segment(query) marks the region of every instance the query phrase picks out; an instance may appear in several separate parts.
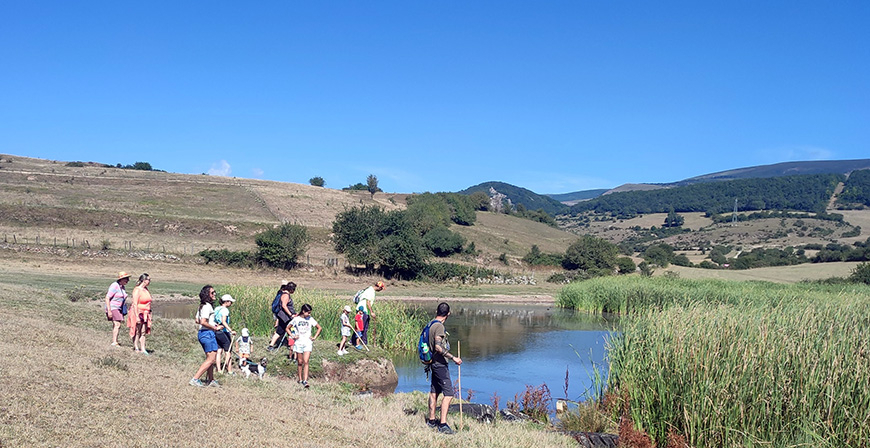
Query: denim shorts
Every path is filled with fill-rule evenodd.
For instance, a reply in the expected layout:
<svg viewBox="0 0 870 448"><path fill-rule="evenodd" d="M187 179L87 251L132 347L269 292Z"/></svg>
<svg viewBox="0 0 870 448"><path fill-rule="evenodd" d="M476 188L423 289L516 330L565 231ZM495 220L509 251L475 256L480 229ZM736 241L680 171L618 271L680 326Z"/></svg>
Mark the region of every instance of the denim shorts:
<svg viewBox="0 0 870 448"><path fill-rule="evenodd" d="M214 331L210 329L203 329L198 331L198 339L203 348L205 353L214 352L218 351L218 346L216 340Z"/></svg>

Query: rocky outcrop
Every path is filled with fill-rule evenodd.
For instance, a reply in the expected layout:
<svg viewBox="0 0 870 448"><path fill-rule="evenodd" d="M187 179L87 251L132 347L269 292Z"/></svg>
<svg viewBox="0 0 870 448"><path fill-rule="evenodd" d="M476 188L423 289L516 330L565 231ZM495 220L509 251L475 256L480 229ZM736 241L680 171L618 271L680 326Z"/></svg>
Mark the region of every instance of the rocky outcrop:
<svg viewBox="0 0 870 448"><path fill-rule="evenodd" d="M323 375L328 382L344 382L354 384L366 389L372 388L381 389L393 387L398 383L398 376L394 366L391 360L382 358L376 359L361 359L351 363L335 362L324 359L322 361L322 369Z"/></svg>

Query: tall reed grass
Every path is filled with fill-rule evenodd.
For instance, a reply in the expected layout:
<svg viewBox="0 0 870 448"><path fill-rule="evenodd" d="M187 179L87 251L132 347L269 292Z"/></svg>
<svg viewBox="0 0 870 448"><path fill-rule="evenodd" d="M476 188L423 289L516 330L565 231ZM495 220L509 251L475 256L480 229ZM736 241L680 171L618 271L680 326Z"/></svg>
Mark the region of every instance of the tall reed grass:
<svg viewBox="0 0 870 448"><path fill-rule="evenodd" d="M565 295L577 308L626 312L620 333L611 338L609 391L619 399L637 427L649 433L660 446L666 445L669 432L684 436L691 447L745 446L870 447L870 288L861 286L779 285L769 283L612 278L572 285ZM576 296L588 292L590 299Z"/></svg>
<svg viewBox="0 0 870 448"><path fill-rule="evenodd" d="M377 315L370 325L369 336L369 343L391 351L408 351L416 349L416 343L420 333L427 321L426 317L401 303L377 300L374 306ZM275 322L271 309L271 304L277 292L277 288L257 287L234 285L216 287L220 294L230 293L236 300L231 309L231 327L237 331L246 326L253 334L267 337L272 334ZM340 340L340 314L345 304L354 308L351 297L340 296L315 289L300 288L292 296L297 313L305 302L312 306L312 315L324 329L320 338ZM349 317L353 321L353 312Z"/></svg>

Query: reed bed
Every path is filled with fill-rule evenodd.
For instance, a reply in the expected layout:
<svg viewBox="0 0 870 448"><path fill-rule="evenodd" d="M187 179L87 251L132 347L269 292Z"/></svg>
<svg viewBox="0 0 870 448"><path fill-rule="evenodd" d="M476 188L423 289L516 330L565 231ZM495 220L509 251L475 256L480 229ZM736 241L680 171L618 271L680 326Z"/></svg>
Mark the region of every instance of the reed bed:
<svg viewBox="0 0 870 448"><path fill-rule="evenodd" d="M585 285L572 285L571 295L584 290L595 297L574 302L581 309L609 306L626 313L620 333L611 338L608 389L639 428L648 433L661 447L667 445L668 436L680 435L693 447L756 446L870 447L870 288L858 286L780 285L756 282L734 282L612 278Z"/></svg>
<svg viewBox="0 0 870 448"><path fill-rule="evenodd" d="M377 318L370 324L369 343L391 351L407 351L414 350L421 330L426 324L426 317L401 303L379 300L374 303ZM277 288L256 287L250 286L229 285L216 288L220 294L230 293L236 300L231 309L231 326L238 332L244 325L255 335L267 336L272 334L275 321L271 309L271 304L277 292ZM341 311L346 304L354 308L351 297L342 296L314 289L299 288L293 295L294 306L297 312L305 302L312 306L312 315L323 328L321 338L335 340L340 340L339 325ZM353 321L353 313L349 318Z"/></svg>

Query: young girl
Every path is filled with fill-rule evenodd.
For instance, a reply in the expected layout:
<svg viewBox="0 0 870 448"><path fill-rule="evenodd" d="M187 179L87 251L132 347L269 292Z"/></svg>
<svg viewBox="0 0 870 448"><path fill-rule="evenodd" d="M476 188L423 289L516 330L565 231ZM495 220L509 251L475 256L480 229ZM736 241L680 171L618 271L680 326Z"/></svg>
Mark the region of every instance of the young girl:
<svg viewBox="0 0 870 448"><path fill-rule="evenodd" d="M240 360L240 366L245 366L250 358L251 352L252 341L249 335L249 331L246 327L241 330L241 337L236 340L236 350L239 356Z"/></svg>
<svg viewBox="0 0 870 448"><path fill-rule="evenodd" d="M318 322L311 315L312 306L306 303L300 309L301 313L291 320L286 330L289 334L291 326L295 329L295 342L293 349L297 356L297 366L298 382L307 388L308 387L309 361L310 355L313 348L313 342L319 335L322 329ZM317 330L313 337L311 335L312 327L316 327Z"/></svg>
<svg viewBox="0 0 870 448"><path fill-rule="evenodd" d="M340 356L347 354L346 346L348 338L351 334L352 329L349 318L349 314L351 311L351 307L345 304L343 311L340 316L340 333L342 337L337 354Z"/></svg>

